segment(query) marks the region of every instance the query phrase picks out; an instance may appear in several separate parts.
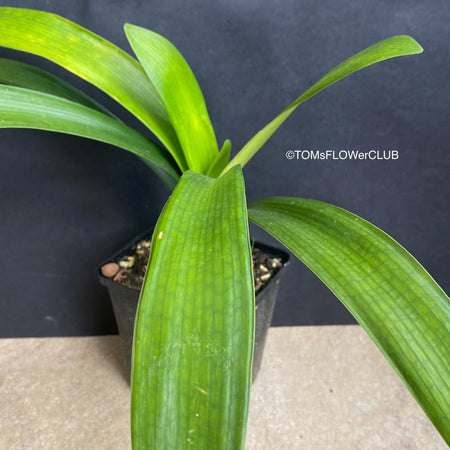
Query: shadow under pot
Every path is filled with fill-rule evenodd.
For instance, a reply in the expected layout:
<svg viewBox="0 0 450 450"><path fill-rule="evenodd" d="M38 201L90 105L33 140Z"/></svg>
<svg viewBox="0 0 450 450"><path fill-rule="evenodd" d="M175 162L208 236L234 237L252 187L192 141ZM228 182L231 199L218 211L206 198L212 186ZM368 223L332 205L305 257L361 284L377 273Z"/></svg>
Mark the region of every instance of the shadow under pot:
<svg viewBox="0 0 450 450"><path fill-rule="evenodd" d="M123 345L126 360L128 377L130 377L131 369L132 347L134 324L140 291L145 273L150 251L152 232L145 232L137 237L99 267L99 277L101 284L107 287L111 300L119 332ZM254 241L252 248L253 264L255 287L255 338L252 379L254 381L258 373L261 363L266 338L271 322L281 275L288 262L289 256L286 252Z"/></svg>

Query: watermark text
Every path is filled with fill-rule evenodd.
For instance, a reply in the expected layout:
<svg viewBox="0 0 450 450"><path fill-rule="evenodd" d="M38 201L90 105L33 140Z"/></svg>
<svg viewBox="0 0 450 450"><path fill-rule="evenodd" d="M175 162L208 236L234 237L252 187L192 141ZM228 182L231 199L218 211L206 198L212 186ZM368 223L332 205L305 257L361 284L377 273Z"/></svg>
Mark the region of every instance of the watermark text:
<svg viewBox="0 0 450 450"><path fill-rule="evenodd" d="M373 160L399 160L399 151L395 149L382 150L372 149L368 151L354 150L347 150L343 149L339 150L320 150L305 149L301 150L287 150L285 154L286 159L291 160Z"/></svg>

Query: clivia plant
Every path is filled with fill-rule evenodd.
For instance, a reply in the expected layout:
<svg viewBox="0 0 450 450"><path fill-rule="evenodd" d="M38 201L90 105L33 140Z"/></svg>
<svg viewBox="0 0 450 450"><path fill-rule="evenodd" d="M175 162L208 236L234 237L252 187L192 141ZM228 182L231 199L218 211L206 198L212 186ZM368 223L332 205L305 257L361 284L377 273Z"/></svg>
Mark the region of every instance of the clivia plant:
<svg viewBox="0 0 450 450"><path fill-rule="evenodd" d="M0 59L0 126L44 129L87 137L119 146L141 157L172 192L154 229L151 254L137 312L133 354L131 408L133 449L165 449L192 448L237 449L244 446L251 380L254 325L254 292L248 224L249 219L270 233L313 270L349 310L381 350L447 442L450 443L450 357L449 346L450 300L422 266L401 246L378 228L345 210L319 201L277 196L247 205L242 169L300 104L345 76L387 58L423 52L419 44L407 36L394 36L371 46L336 66L262 129L231 159L228 139L219 150L201 91L189 66L173 45L162 36L143 28L127 24L124 30L138 60L96 35L59 16L39 11L5 7L0 9L0 45L42 56L60 65L106 92L143 122L162 143L162 147L123 123L101 106L62 81L35 67L7 59Z"/></svg>

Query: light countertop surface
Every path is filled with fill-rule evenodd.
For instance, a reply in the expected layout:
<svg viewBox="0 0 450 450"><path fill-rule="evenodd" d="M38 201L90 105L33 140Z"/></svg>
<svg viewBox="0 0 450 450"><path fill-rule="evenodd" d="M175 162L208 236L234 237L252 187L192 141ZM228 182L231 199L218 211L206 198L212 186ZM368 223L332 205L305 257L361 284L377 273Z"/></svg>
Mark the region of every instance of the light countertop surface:
<svg viewBox="0 0 450 450"><path fill-rule="evenodd" d="M443 450L448 447L372 342L359 326L318 326L314 327L286 327L270 329L260 373L252 388L246 450L340 449ZM121 342L117 336L0 339L0 449L111 450L126 450L131 448L129 434L129 386L126 380Z"/></svg>

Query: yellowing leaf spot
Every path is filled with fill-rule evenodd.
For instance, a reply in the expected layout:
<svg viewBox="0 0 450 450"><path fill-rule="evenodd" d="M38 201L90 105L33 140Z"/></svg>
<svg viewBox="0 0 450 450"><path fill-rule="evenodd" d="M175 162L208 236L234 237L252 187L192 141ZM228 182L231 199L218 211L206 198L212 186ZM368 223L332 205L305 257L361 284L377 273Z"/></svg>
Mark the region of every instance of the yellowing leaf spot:
<svg viewBox="0 0 450 450"><path fill-rule="evenodd" d="M208 395L208 392L203 389L199 388L201 387L196 387L197 390L204 395Z"/></svg>

